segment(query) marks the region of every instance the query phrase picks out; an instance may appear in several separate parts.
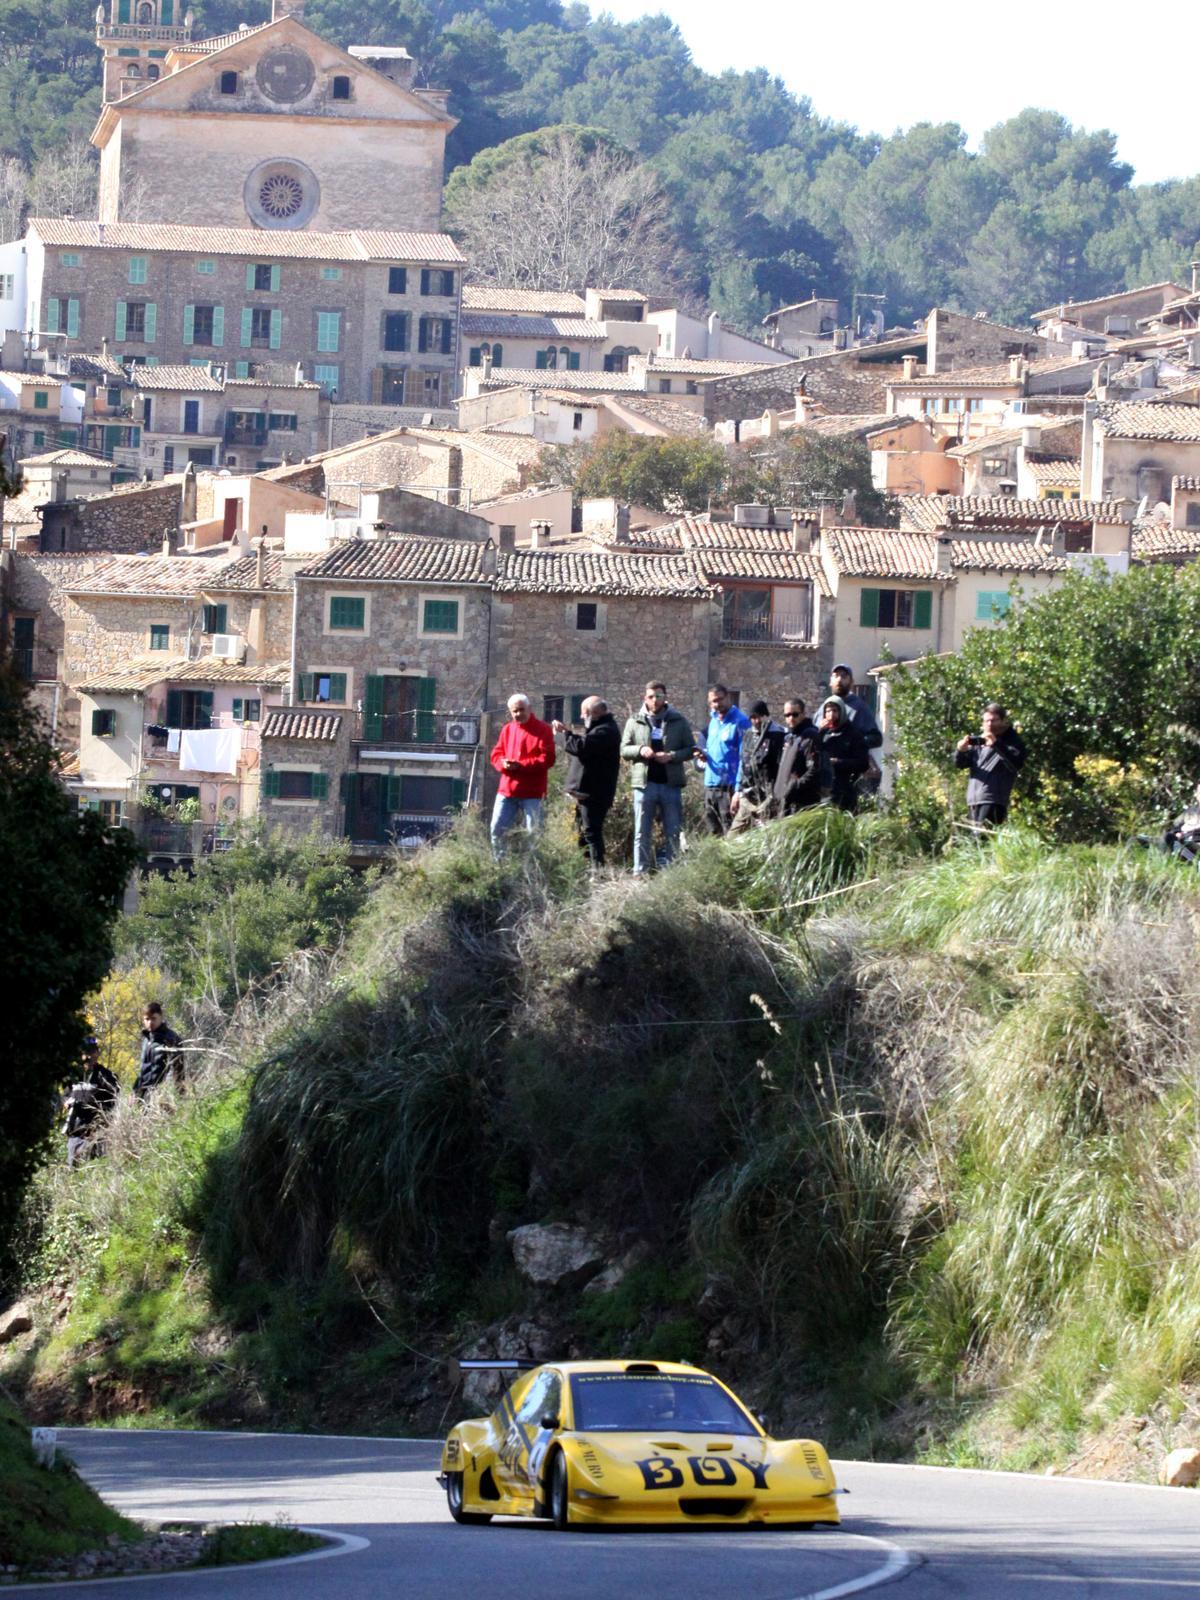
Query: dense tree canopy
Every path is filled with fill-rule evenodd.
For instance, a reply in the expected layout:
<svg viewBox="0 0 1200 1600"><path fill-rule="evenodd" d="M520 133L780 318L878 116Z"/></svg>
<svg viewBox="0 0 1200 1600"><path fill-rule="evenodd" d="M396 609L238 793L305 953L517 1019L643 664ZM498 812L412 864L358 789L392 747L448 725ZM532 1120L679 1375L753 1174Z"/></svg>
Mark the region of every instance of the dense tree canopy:
<svg viewBox="0 0 1200 1600"><path fill-rule="evenodd" d="M658 438L613 430L588 446L559 446L545 453L540 468L548 481L570 486L578 498L613 498L623 503L673 513L704 511L721 496L729 477L729 460L721 446L707 438Z"/></svg>
<svg viewBox="0 0 1200 1600"><path fill-rule="evenodd" d="M307 22L336 43L404 43L419 60L426 82L450 89L450 111L460 119L447 148L452 169L514 137L564 123L602 130L652 172L668 198L673 237L687 261L691 289L739 326L754 326L769 307L806 297L814 288L847 299L854 290L885 294L889 322L906 323L936 302L1014 319L1054 302L1178 275L1195 252L1200 228L1200 178L1134 187L1109 132L1077 129L1051 110L1030 109L990 130L975 154L958 125L921 123L885 138L828 120L766 69L708 74L695 67L679 29L661 14L625 23L558 0L382 0L366 14L355 0L309 0ZM99 104L99 62L89 8L73 0L0 0L0 203L19 224L22 200L2 171L7 157L27 170L90 130ZM198 31L210 34L265 20L268 0L194 0ZM62 172L43 173L42 190L62 189Z"/></svg>

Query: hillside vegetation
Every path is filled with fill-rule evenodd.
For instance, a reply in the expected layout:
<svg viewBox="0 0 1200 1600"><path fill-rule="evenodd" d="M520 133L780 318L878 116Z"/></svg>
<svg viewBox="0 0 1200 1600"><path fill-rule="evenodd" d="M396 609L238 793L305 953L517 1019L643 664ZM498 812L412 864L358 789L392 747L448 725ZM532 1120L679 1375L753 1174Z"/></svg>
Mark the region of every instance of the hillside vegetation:
<svg viewBox="0 0 1200 1600"><path fill-rule="evenodd" d="M1065 1463L1117 1438L1129 1444L1111 1470L1140 1473L1184 1426L1200 1374L1200 1115L1194 970L1200 878L1173 859L1127 846L1055 846L1010 826L987 848L968 841L933 859L914 859L898 822L816 810L724 846L704 846L651 882L587 878L559 821L536 848L494 864L474 822L379 879L338 947L300 951L244 994L226 1026L210 1026L206 1070L186 1099L120 1117L108 1157L73 1174L47 1165L35 1189L25 1253L40 1329L3 1374L41 1415L435 1431L461 1407L442 1362L469 1343L485 1349L682 1356L711 1363L769 1410L777 1427L820 1428L837 1449L995 1464ZM505 1234L516 1225L576 1221L604 1240L619 1279L602 1292L536 1291L516 1273Z"/></svg>

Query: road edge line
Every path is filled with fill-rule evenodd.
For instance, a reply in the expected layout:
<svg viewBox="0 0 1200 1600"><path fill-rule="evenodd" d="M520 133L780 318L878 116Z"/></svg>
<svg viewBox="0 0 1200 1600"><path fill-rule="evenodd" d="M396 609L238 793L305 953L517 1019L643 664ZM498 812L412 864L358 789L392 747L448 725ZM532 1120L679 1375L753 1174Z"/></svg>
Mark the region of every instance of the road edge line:
<svg viewBox="0 0 1200 1600"><path fill-rule="evenodd" d="M851 1537L877 1545L889 1552L888 1558L882 1566L858 1578L807 1594L800 1600L841 1600L846 1597L888 1584L899 1580L918 1565L917 1560L901 1547L887 1540L863 1534L850 1534Z"/></svg>

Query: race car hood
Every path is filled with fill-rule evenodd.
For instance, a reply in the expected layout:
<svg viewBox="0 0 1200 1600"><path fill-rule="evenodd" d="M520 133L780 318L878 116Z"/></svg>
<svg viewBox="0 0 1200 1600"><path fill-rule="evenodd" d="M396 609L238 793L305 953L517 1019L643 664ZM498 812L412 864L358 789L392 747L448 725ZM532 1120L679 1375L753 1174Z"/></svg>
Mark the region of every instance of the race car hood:
<svg viewBox="0 0 1200 1600"><path fill-rule="evenodd" d="M698 1489L719 1494L742 1494L774 1490L784 1478L810 1495L830 1492L835 1484L825 1451L811 1440L778 1441L756 1435L659 1431L651 1432L583 1433L562 1437L581 1472L599 1494L624 1495L634 1488L645 1490Z"/></svg>

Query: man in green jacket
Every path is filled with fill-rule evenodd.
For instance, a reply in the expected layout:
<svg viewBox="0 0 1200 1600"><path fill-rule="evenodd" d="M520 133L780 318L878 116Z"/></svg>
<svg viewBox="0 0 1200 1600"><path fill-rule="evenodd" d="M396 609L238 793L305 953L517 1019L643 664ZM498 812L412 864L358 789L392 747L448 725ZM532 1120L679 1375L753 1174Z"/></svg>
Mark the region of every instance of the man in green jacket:
<svg viewBox="0 0 1200 1600"><path fill-rule="evenodd" d="M660 815L665 839L664 862L670 862L677 852L682 822L682 794L695 740L687 719L667 703L665 686L660 682L650 682L646 687L643 707L626 721L622 739L622 758L632 766L632 789L634 813L634 875L644 875L654 862L652 839L655 817Z"/></svg>

